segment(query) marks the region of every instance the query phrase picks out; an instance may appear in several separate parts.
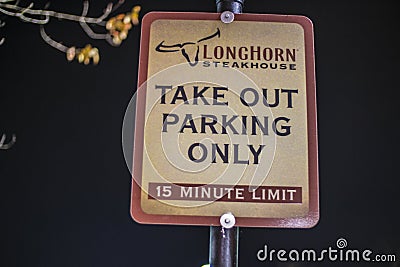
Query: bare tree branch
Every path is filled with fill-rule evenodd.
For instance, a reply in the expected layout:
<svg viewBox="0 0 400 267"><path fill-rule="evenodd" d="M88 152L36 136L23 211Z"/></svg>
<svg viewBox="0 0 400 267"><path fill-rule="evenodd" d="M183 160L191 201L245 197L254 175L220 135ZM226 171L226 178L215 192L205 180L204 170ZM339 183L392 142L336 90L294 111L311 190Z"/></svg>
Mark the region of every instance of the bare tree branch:
<svg viewBox="0 0 400 267"><path fill-rule="evenodd" d="M98 49L88 44L82 48L77 48L74 46L68 47L61 43L56 41L49 36L44 29L44 25L49 23L51 17L66 20L75 21L79 23L83 30L90 38L106 40L111 46L118 46L127 38L129 30L135 25L139 24L139 19L140 6L135 6L129 13L122 13L110 18L106 21L109 15L124 3L124 0L120 0L115 4L109 3L101 16L95 18L87 16L89 11L89 4L88 0L83 0L83 7L81 15L72 15L48 10L49 4L48 2L43 9L33 9L33 2L25 7L19 6L19 0L0 0L0 13L19 18L23 21L40 25L40 33L43 40L49 45L66 54L67 60L71 61L76 58L81 63L88 64L91 62L98 64L100 58ZM104 33L97 33L93 31L92 26L103 26ZM4 38L0 38L0 45L4 43ZM5 25L0 21L0 27Z"/></svg>
<svg viewBox="0 0 400 267"><path fill-rule="evenodd" d="M48 23L48 18L51 17L78 22L82 21L87 23L98 24L104 21L114 9L113 8L113 3L109 3L105 9L103 14L96 18L92 17L88 17L63 13L58 12L49 10L33 9L33 2L27 7L22 7L17 5L16 3L12 4L6 4L14 1L4 1L4 0L0 2L0 13L10 16L19 17L22 21L38 24L44 24ZM45 19L38 19L30 17L25 16L25 14L41 17L45 17ZM121 4L121 0L117 5L120 6Z"/></svg>
<svg viewBox="0 0 400 267"><path fill-rule="evenodd" d="M88 36L94 39L105 39L110 35L108 34L98 34L93 31L90 27L84 20L80 20L79 22L81 26L85 32ZM83 5L82 17L86 17L88 13L89 7L89 2L84 0Z"/></svg>
<svg viewBox="0 0 400 267"><path fill-rule="evenodd" d="M68 48L68 47L54 40L45 32L44 25L40 25L40 33L43 40L51 46L63 52L67 52Z"/></svg>
<svg viewBox="0 0 400 267"><path fill-rule="evenodd" d="M1 37L0 40L0 46L5 42L5 38L3 37ZM0 20L0 28L1 28L5 26L5 22Z"/></svg>
<svg viewBox="0 0 400 267"><path fill-rule="evenodd" d="M5 144L4 141L5 143L6 136L4 133L0 139L0 150L6 150L11 148L16 142L16 135L14 134L13 133L11 141Z"/></svg>

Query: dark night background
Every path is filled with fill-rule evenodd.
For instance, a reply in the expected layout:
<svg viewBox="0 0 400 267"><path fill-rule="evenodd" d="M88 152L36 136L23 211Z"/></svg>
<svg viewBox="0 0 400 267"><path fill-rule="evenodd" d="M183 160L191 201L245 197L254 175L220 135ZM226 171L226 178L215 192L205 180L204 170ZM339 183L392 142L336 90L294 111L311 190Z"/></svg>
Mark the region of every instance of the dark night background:
<svg viewBox="0 0 400 267"><path fill-rule="evenodd" d="M0 49L0 131L9 134L16 133L18 139L16 145L8 151L0 150L0 266L169 266L200 266L208 261L208 227L138 225L130 218L130 175L124 161L121 143L121 130L125 109L136 88L140 33L140 27L135 27L120 48L113 48L103 41L90 40L76 23L53 19L46 29L50 36L69 45L83 46L88 42L100 48L101 62L96 66L67 62L64 55L46 44L40 37L38 26L22 22L15 18L8 17L4 28L0 28L0 36L6 36L6 41ZM255 254L266 244L274 249L311 248L319 250L335 245L337 238L346 238L350 248L371 249L376 253L397 254L397 263L358 264L362 266L400 266L400 231L399 226L398 121L399 59L397 35L398 15L393 1L379 0L359 1L277 0L266 1L246 0L244 11L250 13L293 14L307 15L314 23L315 36L319 134L320 199L321 219L316 228L299 230L282 229L240 228L240 266L350 266L351 264L323 262L319 264L259 263ZM126 12L137 3L142 6L141 16L150 11L215 11L215 1L140 0L127 2L118 10ZM51 9L77 14L81 12L81 1L59 1L52 1ZM90 15L95 16L102 12L107 1L91 1ZM44 1L35 1L35 7L44 7Z"/></svg>

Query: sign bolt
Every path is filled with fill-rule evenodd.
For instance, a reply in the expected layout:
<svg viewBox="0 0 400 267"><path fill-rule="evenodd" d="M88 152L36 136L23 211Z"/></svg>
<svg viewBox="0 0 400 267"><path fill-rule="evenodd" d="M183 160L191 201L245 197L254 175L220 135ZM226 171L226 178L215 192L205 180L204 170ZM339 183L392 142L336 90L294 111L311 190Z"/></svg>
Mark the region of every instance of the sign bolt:
<svg viewBox="0 0 400 267"><path fill-rule="evenodd" d="M221 21L224 23L228 24L234 21L234 13L233 13L230 11L225 11L221 13Z"/></svg>
<svg viewBox="0 0 400 267"><path fill-rule="evenodd" d="M220 218L220 223L223 228L229 229L233 227L235 227L234 226L236 222L235 216L231 213L224 213Z"/></svg>

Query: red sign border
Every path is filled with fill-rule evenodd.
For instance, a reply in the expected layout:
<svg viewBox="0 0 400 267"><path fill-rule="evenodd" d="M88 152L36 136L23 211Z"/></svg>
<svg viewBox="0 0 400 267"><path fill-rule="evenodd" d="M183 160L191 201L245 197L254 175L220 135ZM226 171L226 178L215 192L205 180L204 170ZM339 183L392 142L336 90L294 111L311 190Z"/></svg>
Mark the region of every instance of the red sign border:
<svg viewBox="0 0 400 267"><path fill-rule="evenodd" d="M236 217L236 226L253 227L292 228L310 228L315 226L319 220L319 196L318 173L318 150L316 94L314 51L313 25L310 19L304 16L290 15L254 14L238 14L234 16L236 21L250 21L273 22L296 23L300 25L304 30L305 41L307 104L307 116L309 168L309 211L306 216L293 218L262 218ZM147 214L141 208L141 194L142 190L135 180L141 181L142 169L142 161L144 141L145 106L146 100L145 90L138 90L137 94L134 147L134 166L132 184L131 207L131 216L137 223L154 224L187 225L211 225L215 226L220 225L218 216L203 216L159 215ZM150 31L150 28L153 21L160 19L193 20L220 20L220 13L176 12L150 12L143 17L142 24L139 62L138 89L147 79Z"/></svg>

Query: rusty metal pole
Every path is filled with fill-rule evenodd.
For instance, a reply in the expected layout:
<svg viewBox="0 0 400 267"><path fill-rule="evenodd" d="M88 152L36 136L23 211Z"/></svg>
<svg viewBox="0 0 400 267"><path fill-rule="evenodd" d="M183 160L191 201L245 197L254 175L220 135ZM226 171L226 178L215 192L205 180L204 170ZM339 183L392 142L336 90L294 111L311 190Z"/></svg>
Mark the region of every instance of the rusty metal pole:
<svg viewBox="0 0 400 267"><path fill-rule="evenodd" d="M227 228L223 226L210 226L210 232L209 259L210 267L238 267L239 233L239 227ZM216 0L217 12L222 13L227 11L228 13L231 12L234 14L238 14L242 13L243 6L244 4L244 0ZM221 221L221 225L225 225L223 221ZM229 18L229 13L226 17ZM222 16L220 20L223 20Z"/></svg>

